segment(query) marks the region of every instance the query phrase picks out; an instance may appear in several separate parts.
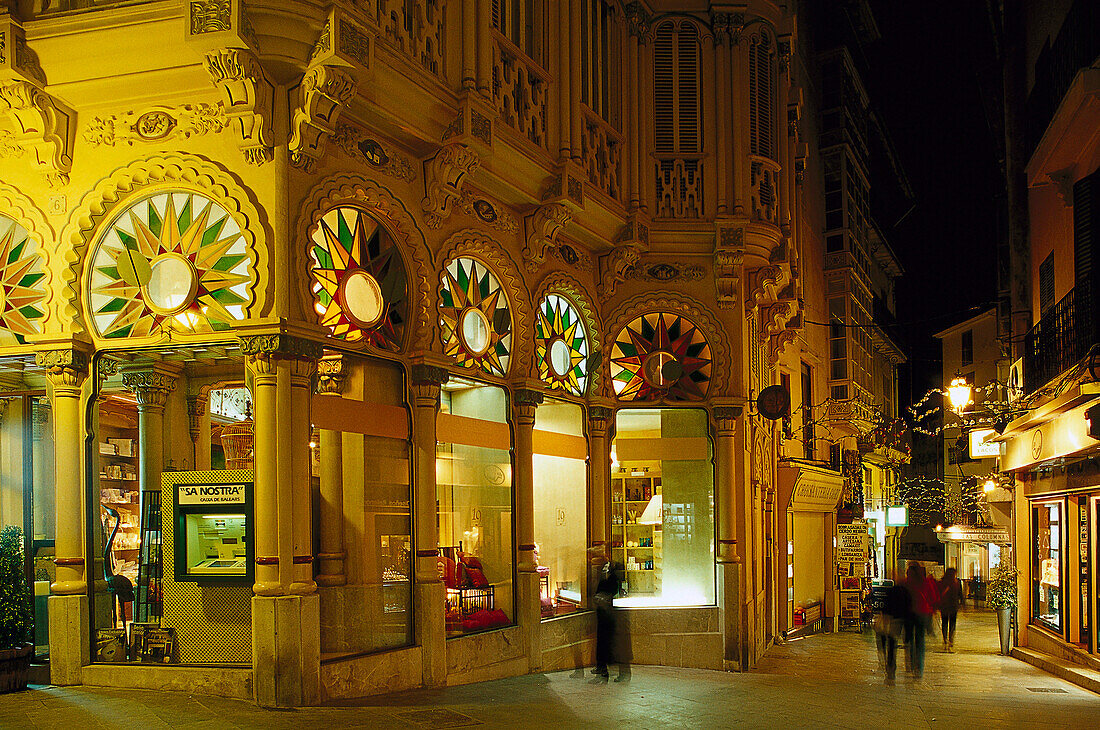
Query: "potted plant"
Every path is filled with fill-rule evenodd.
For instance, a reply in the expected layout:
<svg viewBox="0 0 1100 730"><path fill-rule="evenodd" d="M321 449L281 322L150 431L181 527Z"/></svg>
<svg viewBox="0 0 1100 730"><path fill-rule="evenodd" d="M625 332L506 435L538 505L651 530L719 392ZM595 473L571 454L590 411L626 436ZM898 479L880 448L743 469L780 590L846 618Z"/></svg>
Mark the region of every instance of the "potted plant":
<svg viewBox="0 0 1100 730"><path fill-rule="evenodd" d="M994 571L987 590L987 604L997 611L1001 650L1001 654L1008 655L1011 649L1011 630L1012 614L1017 605L1017 579L1019 571L1012 565L1001 562Z"/></svg>
<svg viewBox="0 0 1100 730"><path fill-rule="evenodd" d="M27 685L29 668L34 646L29 641L33 627L30 595L24 571L23 538L21 528L9 525L0 532L0 693L10 692L25 689Z"/></svg>

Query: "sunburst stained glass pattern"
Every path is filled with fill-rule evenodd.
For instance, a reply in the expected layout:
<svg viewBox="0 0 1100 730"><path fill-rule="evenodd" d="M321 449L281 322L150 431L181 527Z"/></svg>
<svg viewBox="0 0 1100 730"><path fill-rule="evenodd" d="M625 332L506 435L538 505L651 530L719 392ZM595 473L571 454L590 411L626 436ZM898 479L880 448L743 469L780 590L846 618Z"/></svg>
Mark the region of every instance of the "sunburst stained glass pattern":
<svg viewBox="0 0 1100 730"><path fill-rule="evenodd" d="M188 332L209 332L229 329L232 322L243 319L249 283L247 242L235 220L224 208L201 194L173 191L148 195L129 206L108 223L94 250L88 286L92 321L99 335L110 338L140 337L159 334L169 330Z"/></svg>
<svg viewBox="0 0 1100 730"><path fill-rule="evenodd" d="M550 294L539 304L535 326L536 358L541 378L554 389L564 390L575 395L584 395L588 378L588 358L589 350L587 338L580 314L570 301L557 294Z"/></svg>
<svg viewBox="0 0 1100 730"><path fill-rule="evenodd" d="M35 243L28 231L10 218L0 216L0 344L24 344L26 336L40 331L39 320L44 316L44 301L46 293L43 286L44 275Z"/></svg>
<svg viewBox="0 0 1100 730"><path fill-rule="evenodd" d="M402 258L389 235L379 223L357 208L340 206L326 213L311 232L312 245L311 249L314 305L323 325L329 328L334 336L350 342L364 340L373 346L392 351L400 351L407 314L407 278Z"/></svg>
<svg viewBox="0 0 1100 730"><path fill-rule="evenodd" d="M711 355L709 346L701 332L687 319L673 313L650 313L637 318L620 332L613 345L610 362L612 382L615 392L620 399L633 401L658 399L675 400L700 400L706 396L711 374Z"/></svg>
<svg viewBox="0 0 1100 730"><path fill-rule="evenodd" d="M495 275L481 262L469 258L457 258L449 264L443 273L440 289L439 311L444 353L455 358L456 362L467 367L477 368L494 375L503 376L507 373L512 341L512 324L508 301Z"/></svg>

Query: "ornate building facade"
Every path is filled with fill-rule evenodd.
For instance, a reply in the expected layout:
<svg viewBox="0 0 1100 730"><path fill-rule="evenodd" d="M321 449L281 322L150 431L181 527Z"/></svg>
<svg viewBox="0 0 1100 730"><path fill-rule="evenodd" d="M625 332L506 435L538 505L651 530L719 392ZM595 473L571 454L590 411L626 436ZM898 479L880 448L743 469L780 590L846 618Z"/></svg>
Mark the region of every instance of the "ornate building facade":
<svg viewBox="0 0 1100 730"><path fill-rule="evenodd" d="M591 656L594 624L589 595L605 553L625 568L624 607L635 662L739 670L753 666L782 626L775 500L781 424L757 413L754 398L805 359L827 361L824 338L797 340L806 296L822 298L822 180L810 69L796 8L786 3L721 4L681 13L677 3L399 0L336 3L219 1L62 4L19 0L0 19L0 240L3 244L4 520L24 523L36 592L37 644L55 683L192 689L284 706L576 666Z"/></svg>

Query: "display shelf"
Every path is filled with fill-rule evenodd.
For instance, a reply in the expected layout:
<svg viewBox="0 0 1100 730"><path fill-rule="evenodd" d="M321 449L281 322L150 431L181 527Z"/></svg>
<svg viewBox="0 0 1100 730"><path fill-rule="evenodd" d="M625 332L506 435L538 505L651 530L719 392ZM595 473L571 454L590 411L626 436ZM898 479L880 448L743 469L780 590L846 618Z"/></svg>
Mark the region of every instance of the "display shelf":
<svg viewBox="0 0 1100 730"><path fill-rule="evenodd" d="M653 498L661 493L661 478L659 474L647 473L643 476L634 476L625 471L612 476L612 554L615 560L623 565L626 575L627 591L632 595L650 595L659 593L661 588L661 526L637 522ZM627 545L628 542L646 542L646 545Z"/></svg>

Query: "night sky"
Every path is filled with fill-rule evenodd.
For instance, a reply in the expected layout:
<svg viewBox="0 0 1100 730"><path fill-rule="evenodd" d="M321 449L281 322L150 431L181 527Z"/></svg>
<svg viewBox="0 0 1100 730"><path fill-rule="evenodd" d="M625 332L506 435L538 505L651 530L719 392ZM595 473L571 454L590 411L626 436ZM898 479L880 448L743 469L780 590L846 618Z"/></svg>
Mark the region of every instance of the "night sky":
<svg viewBox="0 0 1100 730"><path fill-rule="evenodd" d="M879 224L906 271L897 288L897 314L900 336L912 357L913 383L901 382L901 403L919 399L927 389L937 384L940 365L939 343L931 335L987 309L996 298L995 247L1003 232L1003 179L1000 169L999 115L1000 76L985 1L938 0L920 3L891 0L871 0L882 39L863 48L869 95L890 135L913 194L913 209L894 214L902 220L879 219Z"/></svg>

